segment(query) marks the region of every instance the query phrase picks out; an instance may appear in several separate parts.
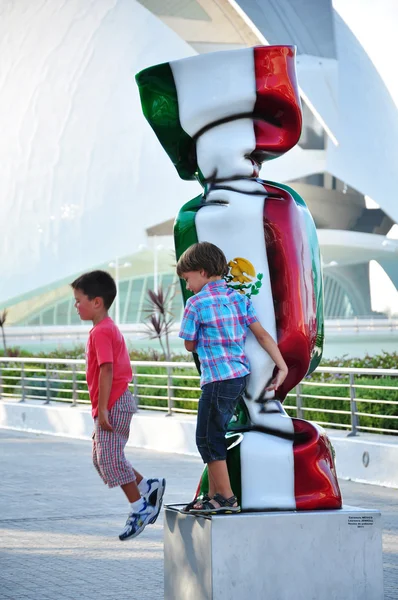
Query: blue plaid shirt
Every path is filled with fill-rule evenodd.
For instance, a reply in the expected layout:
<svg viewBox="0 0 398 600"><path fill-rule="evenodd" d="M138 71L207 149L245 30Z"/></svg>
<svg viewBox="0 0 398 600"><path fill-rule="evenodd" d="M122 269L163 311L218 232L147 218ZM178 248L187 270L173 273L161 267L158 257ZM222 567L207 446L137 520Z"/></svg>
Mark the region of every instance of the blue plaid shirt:
<svg viewBox="0 0 398 600"><path fill-rule="evenodd" d="M245 296L228 287L223 279L205 284L200 292L187 300L179 334L182 339L197 342L196 348L201 364L201 387L210 382L242 377L250 373L250 366L244 350L245 341L248 327L258 320L250 300Z"/></svg>

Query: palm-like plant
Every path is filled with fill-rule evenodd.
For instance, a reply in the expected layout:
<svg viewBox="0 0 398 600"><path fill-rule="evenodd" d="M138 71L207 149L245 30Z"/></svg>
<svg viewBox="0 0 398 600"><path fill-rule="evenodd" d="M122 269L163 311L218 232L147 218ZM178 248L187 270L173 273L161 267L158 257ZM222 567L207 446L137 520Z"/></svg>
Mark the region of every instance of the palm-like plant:
<svg viewBox="0 0 398 600"><path fill-rule="evenodd" d="M150 339L158 339L164 356L167 361L171 361L171 355L169 339L169 335L174 321L174 317L171 311L171 306L175 293L175 285L171 285L164 291L160 286L157 292L148 289L148 306L145 310L148 314L146 325ZM166 416L172 416L172 372L169 366L166 368L167 376L167 386L168 412Z"/></svg>
<svg viewBox="0 0 398 600"><path fill-rule="evenodd" d="M7 317L7 311L5 308L0 315L0 325L2 333L2 337L4 350L4 355L7 356L7 352L6 339L5 334L4 327Z"/></svg>
<svg viewBox="0 0 398 600"><path fill-rule="evenodd" d="M145 311L148 315L146 325L150 339L158 339L166 360L170 360L171 356L169 337L172 326L174 322L174 317L171 311L171 306L175 293L175 286L171 285L164 291L160 286L157 292L148 289L148 303Z"/></svg>

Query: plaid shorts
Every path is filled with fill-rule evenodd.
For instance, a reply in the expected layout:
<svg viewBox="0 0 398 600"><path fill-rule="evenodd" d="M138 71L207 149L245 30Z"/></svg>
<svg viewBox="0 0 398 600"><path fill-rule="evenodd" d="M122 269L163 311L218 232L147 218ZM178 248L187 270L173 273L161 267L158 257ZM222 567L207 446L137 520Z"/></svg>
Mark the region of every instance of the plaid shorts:
<svg viewBox="0 0 398 600"><path fill-rule="evenodd" d="M93 449L92 457L94 465L102 480L111 488L129 483L136 479L134 470L132 466L127 460L124 453L124 449L127 443L129 437L131 420L133 415L137 410L135 399L128 389L116 402L109 412L109 421L114 431L107 431L102 429L98 424L98 418L94 418Z"/></svg>

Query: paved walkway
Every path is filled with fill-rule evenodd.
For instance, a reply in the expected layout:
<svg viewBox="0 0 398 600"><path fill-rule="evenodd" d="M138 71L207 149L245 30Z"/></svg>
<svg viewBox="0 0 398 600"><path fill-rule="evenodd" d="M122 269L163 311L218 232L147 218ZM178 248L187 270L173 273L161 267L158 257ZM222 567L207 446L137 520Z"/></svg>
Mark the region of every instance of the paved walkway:
<svg viewBox="0 0 398 600"><path fill-rule="evenodd" d="M101 482L90 463L90 443L59 438L0 430L0 600L151 600L163 598L163 571L162 518L135 540L122 544L117 537L126 517L126 503L120 490L108 490ZM398 600L398 491L374 486L342 482L345 503L382 509L384 533L385 600ZM164 501L172 503L191 499L201 471L200 460L194 457L166 454L143 450L129 449L128 453L138 470L149 476L163 475L169 480Z"/></svg>

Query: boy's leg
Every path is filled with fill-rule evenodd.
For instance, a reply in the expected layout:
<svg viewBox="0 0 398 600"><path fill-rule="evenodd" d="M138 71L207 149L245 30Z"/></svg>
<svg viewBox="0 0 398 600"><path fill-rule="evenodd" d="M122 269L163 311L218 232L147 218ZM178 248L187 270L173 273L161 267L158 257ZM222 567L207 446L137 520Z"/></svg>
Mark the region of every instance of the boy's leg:
<svg viewBox="0 0 398 600"><path fill-rule="evenodd" d="M203 387L198 409L197 440L198 449L204 461L208 465L209 485L209 495L211 499L211 503L216 509L221 505L213 499L215 494L219 494L226 499L232 498L233 494L230 483L226 460L227 448L225 438L225 433L238 401L244 391L246 383L246 378L238 378L238 379L215 382ZM199 503L193 509L200 509ZM233 506L237 506L237 502L233 502Z"/></svg>
<svg viewBox="0 0 398 600"><path fill-rule="evenodd" d="M130 482L126 484L121 485L122 489L130 503L137 501L141 498L141 494L138 486L144 478L137 470L132 467L133 471L135 475L135 481Z"/></svg>
<svg viewBox="0 0 398 600"><path fill-rule="evenodd" d="M160 511L164 492L166 486L166 482L164 478L155 478L146 480L140 473L133 469L136 476L136 481L121 485L122 489L130 503L138 501L141 497L145 498L146 502L156 509L156 514L154 520L151 519L150 523L154 523Z"/></svg>
<svg viewBox="0 0 398 600"><path fill-rule="evenodd" d="M135 474L136 480L137 485L139 485L144 478L142 474L140 474L137 470L133 468Z"/></svg>
<svg viewBox="0 0 398 600"><path fill-rule="evenodd" d="M209 463L208 464L209 479L210 477L214 485L212 487L214 490L213 494L208 494L212 498L217 493L221 495L226 498L233 496L233 492L231 488L227 465L226 460L217 460ZM234 505L238 505L235 502Z"/></svg>
<svg viewBox="0 0 398 600"><path fill-rule="evenodd" d="M122 484L121 487L127 498L130 503L133 503L141 499L141 494L138 488L136 481L135 481L130 482L125 484Z"/></svg>
<svg viewBox="0 0 398 600"><path fill-rule="evenodd" d="M110 488L119 484L130 503L130 512L124 529L118 538L122 541L133 538L141 532L147 524L151 524L155 522L160 512L165 485L165 480L146 480L139 472L134 469L125 456L125 447L129 437L131 420L133 412L133 397L128 390L116 403L110 411L109 416L113 428L113 432L105 432L112 436L112 466L116 472L113 486L108 483Z"/></svg>
<svg viewBox="0 0 398 600"><path fill-rule="evenodd" d="M217 493L229 498L233 495L230 484L226 460L220 457L226 455L225 432L236 405L235 397L223 403L224 413L220 412L220 393L223 389L223 382L213 382L204 386L199 402L196 435L197 446L203 460L208 467L209 490L208 495L211 499ZM238 399L244 388L238 383L233 386ZM194 509L201 509L201 502L199 501L194 505Z"/></svg>
<svg viewBox="0 0 398 600"><path fill-rule="evenodd" d="M109 412L109 420L112 426L112 431L102 431L98 437L101 442L101 455L100 466L106 475L109 487L115 487L120 486L127 498L130 504L129 514L123 530L119 536L120 541L132 539L141 533L154 515L154 508L142 497L137 484L135 471L125 455L125 449L129 436L131 419L134 411L131 392L126 391L116 402Z"/></svg>
<svg viewBox="0 0 398 600"><path fill-rule="evenodd" d="M121 450L125 461L131 468L135 476L135 481L132 481L122 484L121 487L131 505L143 498L148 506L153 508L153 515L149 521L149 524L153 524L157 519L161 509L166 485L166 480L163 478L159 478L146 479L142 474L132 467L125 457L124 450L128 437L125 442L122 439L123 448ZM135 510L136 506L131 508Z"/></svg>
<svg viewBox="0 0 398 600"><path fill-rule="evenodd" d="M196 430L196 445L204 463L208 463L211 458L211 449L209 448L207 435L209 422L212 417L212 399L213 399L215 383L210 383L203 386L199 400L198 407ZM215 491L212 479L208 471L209 490L207 495L211 498L214 495ZM202 503L199 501L193 505L194 510L200 508Z"/></svg>

